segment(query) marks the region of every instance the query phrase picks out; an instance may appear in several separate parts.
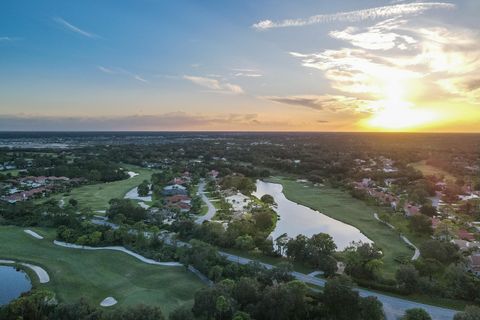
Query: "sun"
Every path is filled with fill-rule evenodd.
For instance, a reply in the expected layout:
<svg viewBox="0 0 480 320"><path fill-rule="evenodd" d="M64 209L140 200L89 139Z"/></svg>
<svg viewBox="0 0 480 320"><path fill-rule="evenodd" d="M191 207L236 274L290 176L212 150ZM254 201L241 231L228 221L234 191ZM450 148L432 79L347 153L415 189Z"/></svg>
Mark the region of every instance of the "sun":
<svg viewBox="0 0 480 320"><path fill-rule="evenodd" d="M365 125L371 128L393 131L403 131L417 128L430 123L436 120L437 116L434 112L415 108L414 104L403 99L403 89L405 88L397 83L387 85L385 92L385 99L379 100L370 105L371 110L375 110L373 115L365 121Z"/></svg>

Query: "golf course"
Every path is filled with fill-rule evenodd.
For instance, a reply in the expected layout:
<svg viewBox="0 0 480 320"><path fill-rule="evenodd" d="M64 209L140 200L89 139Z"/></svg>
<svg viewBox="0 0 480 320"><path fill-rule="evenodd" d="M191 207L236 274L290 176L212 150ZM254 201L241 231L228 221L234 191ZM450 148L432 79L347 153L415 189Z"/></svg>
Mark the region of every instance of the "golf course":
<svg viewBox="0 0 480 320"><path fill-rule="evenodd" d="M113 182L87 185L72 189L68 195L60 194L53 197L58 200L62 199L66 202L72 198L78 201L81 208L90 208L94 211L102 211L107 209L109 205L108 202L114 198L123 198L127 192L136 187L144 180L149 180L154 171L152 170L130 165L123 165L124 170L133 172L138 174L130 178Z"/></svg>
<svg viewBox="0 0 480 320"><path fill-rule="evenodd" d="M374 218L373 213L379 209L372 207L360 200L354 198L349 194L341 190L326 186L317 187L310 183L304 183L281 177L268 178L268 182L278 183L283 185L283 191L286 197L290 200L318 211L332 218L353 226L357 228L366 236L377 244L382 250L384 254L383 261L384 265L383 269L386 276L393 277L398 264L395 260L396 257L412 256L413 252L400 238L398 233L382 224Z"/></svg>
<svg viewBox="0 0 480 320"><path fill-rule="evenodd" d="M112 308L139 304L154 305L161 307L163 312L167 314L182 304L192 304L194 293L204 285L198 278L183 267L160 266L146 264L122 252L105 250L99 251L82 250L61 247L53 244L55 233L54 229L33 229L45 239L38 239L24 232L23 228L8 226L1 226L0 231L0 259L9 259L21 262L25 262L40 266L48 272L50 279L48 283L40 284L34 273L28 272L35 287L48 289L55 292L57 299L62 302L73 302L83 297L89 302L95 305L99 305L101 301L108 297L114 297L119 303Z"/></svg>
<svg viewBox="0 0 480 320"><path fill-rule="evenodd" d="M424 176L435 176L439 178L443 177L447 180L454 181L456 180L455 176L454 176L448 172L439 168L427 164L425 160L422 161L410 164L413 168L422 172Z"/></svg>

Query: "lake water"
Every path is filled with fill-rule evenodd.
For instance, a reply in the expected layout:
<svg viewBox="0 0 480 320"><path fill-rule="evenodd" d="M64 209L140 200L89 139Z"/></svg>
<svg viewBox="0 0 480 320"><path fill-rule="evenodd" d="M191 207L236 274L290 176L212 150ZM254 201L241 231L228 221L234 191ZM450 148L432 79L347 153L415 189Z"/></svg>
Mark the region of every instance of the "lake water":
<svg viewBox="0 0 480 320"><path fill-rule="evenodd" d="M8 266L4 266L0 265L0 306L8 303L21 295L21 293L28 292L31 288L31 283L26 273L21 271L17 271L14 267Z"/></svg>
<svg viewBox="0 0 480 320"><path fill-rule="evenodd" d="M329 217L319 212L289 200L285 196L283 192L283 186L280 184L270 183L258 180L256 181L257 190L252 194L258 198L266 194L272 195L277 205L276 211L280 217L274 230L271 235L274 240L286 232L288 236L293 238L300 234L302 234L308 237L318 233L325 233L331 235L337 246L337 250L342 250L348 246L352 241L359 241L371 243L372 241L360 232L357 228Z"/></svg>

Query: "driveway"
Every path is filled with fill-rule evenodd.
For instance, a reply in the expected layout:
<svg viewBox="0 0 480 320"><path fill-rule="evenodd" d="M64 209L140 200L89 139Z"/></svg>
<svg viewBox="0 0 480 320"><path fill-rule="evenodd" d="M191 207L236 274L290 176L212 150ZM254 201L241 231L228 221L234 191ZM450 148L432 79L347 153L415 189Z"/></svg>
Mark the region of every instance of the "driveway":
<svg viewBox="0 0 480 320"><path fill-rule="evenodd" d="M216 213L216 208L205 194L205 187L206 183L205 183L204 179L202 179L199 184L198 192L197 193L201 198L208 208L208 210L206 214L197 218L195 221L197 224L201 224L205 221L209 221L213 218Z"/></svg>

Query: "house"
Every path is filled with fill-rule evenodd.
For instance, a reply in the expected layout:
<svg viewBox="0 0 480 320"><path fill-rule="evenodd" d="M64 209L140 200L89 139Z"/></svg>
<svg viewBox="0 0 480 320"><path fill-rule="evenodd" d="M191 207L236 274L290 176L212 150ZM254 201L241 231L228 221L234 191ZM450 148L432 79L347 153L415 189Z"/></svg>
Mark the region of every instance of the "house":
<svg viewBox="0 0 480 320"><path fill-rule="evenodd" d="M419 207L416 206L411 204L407 204L406 206L405 204L404 210L405 216L410 217L414 216L419 214L420 210Z"/></svg>
<svg viewBox="0 0 480 320"><path fill-rule="evenodd" d="M168 204L168 207L172 209L178 209L179 211L183 213L188 212L191 210L191 205L187 203L181 202L178 202L174 203Z"/></svg>
<svg viewBox="0 0 480 320"><path fill-rule="evenodd" d="M434 216L431 220L432 225L432 229L435 229L433 230L437 229L438 225L442 222L441 221L439 218L435 217Z"/></svg>
<svg viewBox="0 0 480 320"><path fill-rule="evenodd" d="M469 255L467 262L467 270L471 272L478 276L480 276L480 254L474 254L470 256Z"/></svg>
<svg viewBox="0 0 480 320"><path fill-rule="evenodd" d="M169 185L165 187L164 188L165 191L172 190L186 190L186 187L182 185L178 184L173 184Z"/></svg>
<svg viewBox="0 0 480 320"><path fill-rule="evenodd" d="M169 182L169 184L174 185L183 185L187 182L181 178L175 178L173 179Z"/></svg>
<svg viewBox="0 0 480 320"><path fill-rule="evenodd" d="M177 195L170 196L165 198L166 203L169 204L175 204L180 202L185 203L190 205L191 203L191 199L189 196L181 194L177 194Z"/></svg>
<svg viewBox="0 0 480 320"><path fill-rule="evenodd" d="M457 234L460 239L470 241L474 241L475 239L474 235L466 230L464 229L460 229Z"/></svg>
<svg viewBox="0 0 480 320"><path fill-rule="evenodd" d="M232 205L232 209L236 212L239 213L243 213L248 207L252 201L250 198L239 192L235 194L227 197L225 197L225 201Z"/></svg>
<svg viewBox="0 0 480 320"><path fill-rule="evenodd" d="M211 170L208 174L209 177L213 179L216 179L218 177L219 173L219 172L215 170Z"/></svg>
<svg viewBox="0 0 480 320"><path fill-rule="evenodd" d="M175 184L171 185L164 187L162 194L165 196L182 195L187 195L188 193L186 189L187 188L183 186L178 184Z"/></svg>
<svg viewBox="0 0 480 320"><path fill-rule="evenodd" d="M480 243L478 242L472 242L464 240L459 239L455 239L451 241L451 242L457 245L461 251L465 251L471 249L476 250L480 249Z"/></svg>

